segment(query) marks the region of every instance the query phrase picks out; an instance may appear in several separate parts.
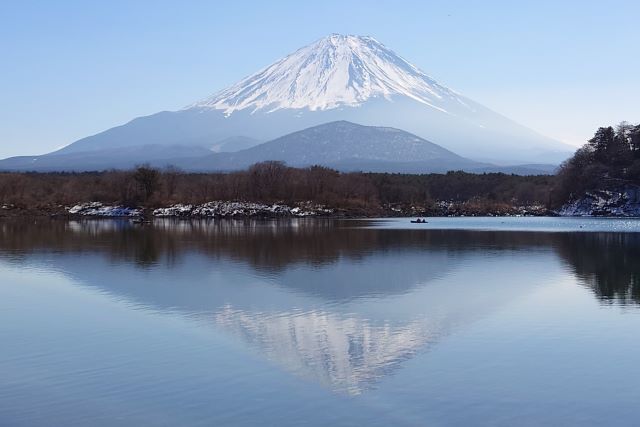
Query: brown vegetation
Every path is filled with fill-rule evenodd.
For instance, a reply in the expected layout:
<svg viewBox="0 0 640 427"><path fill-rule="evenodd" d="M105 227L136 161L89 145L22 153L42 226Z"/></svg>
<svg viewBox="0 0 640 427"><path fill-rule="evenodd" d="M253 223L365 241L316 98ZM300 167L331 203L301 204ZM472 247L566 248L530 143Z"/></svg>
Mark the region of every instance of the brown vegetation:
<svg viewBox="0 0 640 427"><path fill-rule="evenodd" d="M279 202L294 204L303 201L311 201L338 209L374 214L389 206L417 206L425 210L432 209L437 201L449 201L468 204L481 213L483 206L501 208L518 205L547 204L553 176L522 176L499 174L472 174L461 172L417 175L372 173L344 173L318 166L302 169L288 167L279 162L265 162L254 165L245 171L230 173L183 173L174 169L156 170L143 165L132 171L115 171L88 173L0 173L0 205L32 210L53 211L62 206L69 206L80 202L97 201L106 203L152 207L168 206L176 203L199 204L214 200L242 200L268 203Z"/></svg>

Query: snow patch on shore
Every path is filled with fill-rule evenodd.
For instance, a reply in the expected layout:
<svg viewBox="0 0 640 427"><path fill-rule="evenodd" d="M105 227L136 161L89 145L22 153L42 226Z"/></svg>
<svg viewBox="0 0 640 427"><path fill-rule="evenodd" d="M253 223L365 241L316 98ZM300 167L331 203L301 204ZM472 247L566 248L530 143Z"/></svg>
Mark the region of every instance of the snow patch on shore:
<svg viewBox="0 0 640 427"><path fill-rule="evenodd" d="M300 217L324 215L332 214L334 211L323 206L305 202L293 207L283 204L265 204L249 202L231 201L213 201L200 205L192 205L178 204L168 207L155 209L152 216L159 217L194 218L206 218L253 217L257 216L276 217L286 217L291 216Z"/></svg>
<svg viewBox="0 0 640 427"><path fill-rule="evenodd" d="M67 210L69 214L85 216L106 217L136 217L142 215L142 210L137 208L132 208L121 206L116 206L104 205L100 202L89 202L75 205Z"/></svg>

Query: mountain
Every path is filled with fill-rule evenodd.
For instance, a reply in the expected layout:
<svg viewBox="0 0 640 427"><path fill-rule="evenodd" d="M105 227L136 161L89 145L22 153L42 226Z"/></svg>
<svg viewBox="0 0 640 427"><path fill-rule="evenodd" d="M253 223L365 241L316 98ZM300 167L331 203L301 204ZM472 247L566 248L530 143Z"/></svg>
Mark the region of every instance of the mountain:
<svg viewBox="0 0 640 427"><path fill-rule="evenodd" d="M228 88L178 111L166 111L135 119L128 123L82 139L62 149L39 158L48 156L98 152L145 146L166 147L194 147L217 151L237 151L262 141L266 141L320 124L344 120L371 126L391 127L405 130L474 160L490 160L502 163L557 163L567 157L574 149L539 134L508 119L440 84L372 37L331 35L304 47ZM135 159L137 163L149 161L142 149L142 156ZM178 159L190 157L176 153Z"/></svg>
<svg viewBox="0 0 640 427"><path fill-rule="evenodd" d="M364 126L345 121L338 121L320 125L286 135L269 142L239 152L214 154L195 161L189 160L179 165L185 169L198 170L242 170L259 161L272 160L282 161L291 166L304 167L318 164L341 170L383 171L392 172L443 172L462 169L468 170L490 166L464 158L442 147L402 130L384 127Z"/></svg>

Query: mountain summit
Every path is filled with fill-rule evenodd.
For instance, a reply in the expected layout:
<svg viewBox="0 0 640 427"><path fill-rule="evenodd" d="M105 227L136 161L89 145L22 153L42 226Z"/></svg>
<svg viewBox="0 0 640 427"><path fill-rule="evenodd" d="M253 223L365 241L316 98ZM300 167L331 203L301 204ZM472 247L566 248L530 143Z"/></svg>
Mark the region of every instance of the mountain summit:
<svg viewBox="0 0 640 427"><path fill-rule="evenodd" d="M249 109L253 111L262 110L272 112L281 109L296 109L323 110L346 106L358 106L372 98L381 97L389 100L395 95L402 95L445 113L451 102L469 108L456 93L441 85L404 59L399 56L372 37L334 34L306 46L226 89L189 107L221 109L227 116L238 110Z"/></svg>

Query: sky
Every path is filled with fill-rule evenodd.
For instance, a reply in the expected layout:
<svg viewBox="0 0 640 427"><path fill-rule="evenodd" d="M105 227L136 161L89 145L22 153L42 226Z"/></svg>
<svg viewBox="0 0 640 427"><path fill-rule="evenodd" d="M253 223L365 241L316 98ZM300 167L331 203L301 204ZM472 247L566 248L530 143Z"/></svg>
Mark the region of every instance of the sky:
<svg viewBox="0 0 640 427"><path fill-rule="evenodd" d="M138 117L164 110L176 110L214 93L303 46L331 33L371 35L443 84L512 119L550 137L577 146L583 144L599 126L612 125L621 121L640 122L640 55L636 54L640 35L640 1L578 1L388 1L324 0L320 2L282 1L125 1L111 0L106 2L1 0L0 13L0 157L42 154Z"/></svg>

